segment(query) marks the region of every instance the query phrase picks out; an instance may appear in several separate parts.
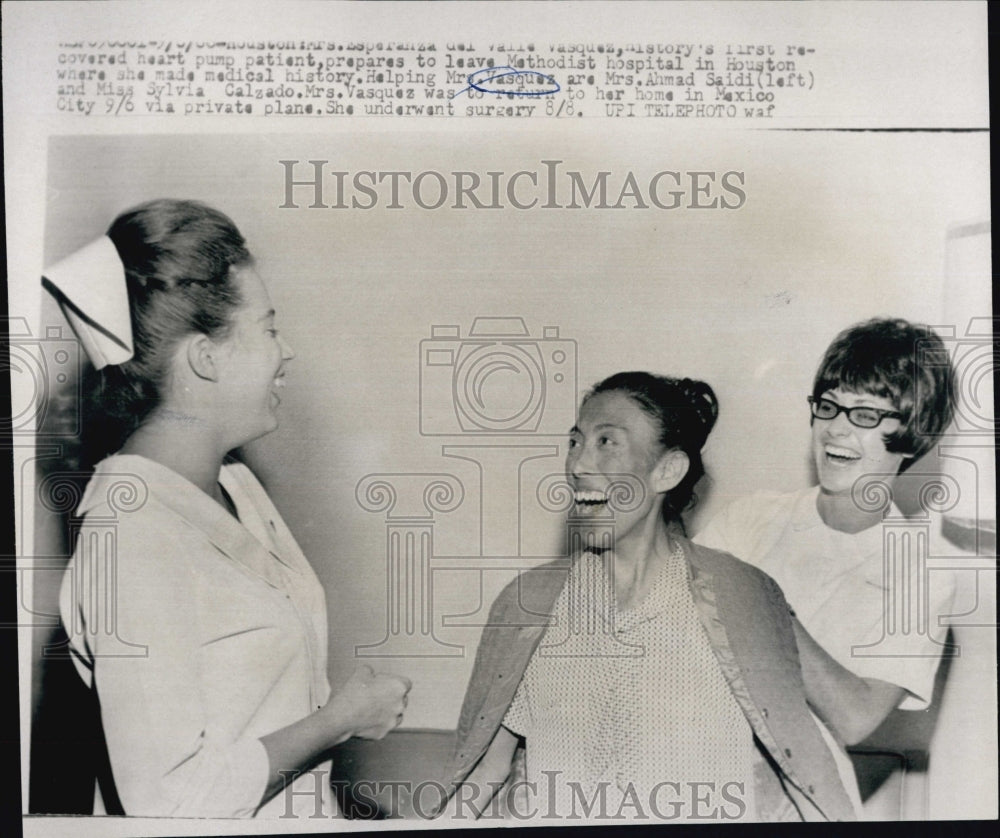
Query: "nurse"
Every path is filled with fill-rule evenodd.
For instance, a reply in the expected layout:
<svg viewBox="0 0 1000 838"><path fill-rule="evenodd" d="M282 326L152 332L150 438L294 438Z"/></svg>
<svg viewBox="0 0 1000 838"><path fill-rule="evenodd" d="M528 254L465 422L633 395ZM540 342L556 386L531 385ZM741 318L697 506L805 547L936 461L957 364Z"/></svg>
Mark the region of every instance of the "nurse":
<svg viewBox="0 0 1000 838"><path fill-rule="evenodd" d="M229 458L229 452L274 430L292 350L278 332L274 307L239 231L224 214L194 201L154 200L119 216L104 236L47 271L42 283L55 295L99 374L94 396L104 411L103 422L123 430L116 452L98 464L76 513L84 518L76 548L63 580L60 605L76 668L97 695L116 789L126 815L220 817L336 815L329 779L329 748L350 737L380 738L400 723L410 685L406 679L361 668L333 695L327 680L327 622L325 596L319 581L260 483L246 466Z"/></svg>

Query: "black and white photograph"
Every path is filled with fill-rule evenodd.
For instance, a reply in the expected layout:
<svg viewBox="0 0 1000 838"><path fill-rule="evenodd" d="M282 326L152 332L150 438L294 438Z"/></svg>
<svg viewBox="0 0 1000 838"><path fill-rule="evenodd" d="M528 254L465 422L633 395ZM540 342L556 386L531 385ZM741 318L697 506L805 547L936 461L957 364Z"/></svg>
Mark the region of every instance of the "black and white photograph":
<svg viewBox="0 0 1000 838"><path fill-rule="evenodd" d="M980 3L260 3L260 19L179 3L4 3L5 180L7 184L9 425L16 538L12 560L20 711L20 827L27 836L231 835L471 828L857 821L987 821L997 819L996 521L986 7Z"/></svg>

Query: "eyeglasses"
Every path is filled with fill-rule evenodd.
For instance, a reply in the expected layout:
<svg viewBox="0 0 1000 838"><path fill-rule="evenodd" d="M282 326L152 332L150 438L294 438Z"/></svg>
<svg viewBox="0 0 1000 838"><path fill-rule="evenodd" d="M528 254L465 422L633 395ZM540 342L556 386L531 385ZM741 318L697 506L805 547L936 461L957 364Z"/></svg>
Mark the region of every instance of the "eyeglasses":
<svg viewBox="0 0 1000 838"><path fill-rule="evenodd" d="M861 428L876 428L884 418L893 418L902 419L902 415L897 412L864 406L846 407L828 399L809 396L808 401L811 407L811 412L814 417L824 420L832 420L842 412L846 414L850 423Z"/></svg>

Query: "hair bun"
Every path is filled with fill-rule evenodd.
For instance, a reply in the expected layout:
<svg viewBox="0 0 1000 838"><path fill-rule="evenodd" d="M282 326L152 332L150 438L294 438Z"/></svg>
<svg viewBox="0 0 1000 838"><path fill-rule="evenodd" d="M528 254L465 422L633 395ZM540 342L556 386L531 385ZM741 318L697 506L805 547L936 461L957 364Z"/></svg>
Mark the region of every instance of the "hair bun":
<svg viewBox="0 0 1000 838"><path fill-rule="evenodd" d="M715 423L718 412L718 402L712 388L705 382L687 378L676 378L638 371L616 373L596 384L585 397L583 404L599 393L618 392L630 398L650 418L656 429L661 450L682 450L688 458L688 466L680 481L665 494L662 504L662 516L668 526L679 525L683 531L682 513L696 502L695 486L705 473L701 455L701 451Z"/></svg>
<svg viewBox="0 0 1000 838"><path fill-rule="evenodd" d="M713 428L718 416L718 401L712 388L706 382L687 378L678 381L678 386L693 409L697 418L703 429L704 435L703 442L707 437Z"/></svg>

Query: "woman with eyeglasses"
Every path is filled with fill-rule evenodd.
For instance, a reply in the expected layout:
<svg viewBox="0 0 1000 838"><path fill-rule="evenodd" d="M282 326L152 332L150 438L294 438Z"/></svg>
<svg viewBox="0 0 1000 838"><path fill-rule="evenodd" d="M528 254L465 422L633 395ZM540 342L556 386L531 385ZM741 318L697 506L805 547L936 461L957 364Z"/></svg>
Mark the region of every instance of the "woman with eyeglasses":
<svg viewBox="0 0 1000 838"><path fill-rule="evenodd" d="M811 488L785 494L761 492L735 502L698 534L697 542L731 553L763 569L779 583L796 615L796 630L810 704L843 745L857 744L874 731L894 708L923 709L930 703L944 632L936 618L949 613L954 587L951 572L930 570L916 556L925 547L897 536L929 531L932 540L939 532L906 519L890 498L899 475L935 446L952 418L955 378L945 345L930 328L900 319L874 319L850 327L835 338L822 359L810 394L812 455L819 483Z"/></svg>

